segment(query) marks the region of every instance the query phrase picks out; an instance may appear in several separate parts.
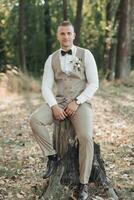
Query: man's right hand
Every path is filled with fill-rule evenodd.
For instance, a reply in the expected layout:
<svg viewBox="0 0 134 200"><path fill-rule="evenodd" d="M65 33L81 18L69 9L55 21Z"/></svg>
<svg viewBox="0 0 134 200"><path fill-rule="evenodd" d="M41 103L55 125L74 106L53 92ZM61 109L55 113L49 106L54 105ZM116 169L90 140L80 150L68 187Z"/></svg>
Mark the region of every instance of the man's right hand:
<svg viewBox="0 0 134 200"><path fill-rule="evenodd" d="M56 120L64 120L67 116L66 112L61 108L60 109L59 105L55 105L51 107L54 117Z"/></svg>

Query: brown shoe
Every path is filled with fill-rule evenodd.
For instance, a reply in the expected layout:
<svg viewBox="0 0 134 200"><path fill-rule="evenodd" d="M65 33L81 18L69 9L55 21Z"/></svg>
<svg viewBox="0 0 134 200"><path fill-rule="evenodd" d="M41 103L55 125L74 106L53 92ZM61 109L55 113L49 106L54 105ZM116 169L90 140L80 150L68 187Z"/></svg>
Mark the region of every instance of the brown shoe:
<svg viewBox="0 0 134 200"><path fill-rule="evenodd" d="M88 185L86 184L81 184L80 182L78 192L78 200L87 200L88 196Z"/></svg>
<svg viewBox="0 0 134 200"><path fill-rule="evenodd" d="M57 155L53 155L48 157L47 167L47 171L46 171L44 175L43 173L43 179L47 179L48 178L55 173L58 166L59 160Z"/></svg>

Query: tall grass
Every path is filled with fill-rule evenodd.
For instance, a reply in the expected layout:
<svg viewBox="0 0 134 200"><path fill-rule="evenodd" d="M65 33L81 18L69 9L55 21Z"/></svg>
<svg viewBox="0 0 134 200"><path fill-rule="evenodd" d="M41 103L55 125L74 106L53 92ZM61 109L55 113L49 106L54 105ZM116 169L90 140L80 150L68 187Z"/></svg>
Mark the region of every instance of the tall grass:
<svg viewBox="0 0 134 200"><path fill-rule="evenodd" d="M12 93L30 92L39 92L40 90L40 83L41 81L36 79L31 76L25 74L19 71L20 72L13 70L7 70L6 73L0 73L0 96Z"/></svg>

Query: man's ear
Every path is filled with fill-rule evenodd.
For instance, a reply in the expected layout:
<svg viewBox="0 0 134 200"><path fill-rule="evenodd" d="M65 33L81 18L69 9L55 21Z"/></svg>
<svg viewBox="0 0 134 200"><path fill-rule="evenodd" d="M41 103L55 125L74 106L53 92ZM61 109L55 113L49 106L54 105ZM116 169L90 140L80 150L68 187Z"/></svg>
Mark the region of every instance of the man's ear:
<svg viewBox="0 0 134 200"><path fill-rule="evenodd" d="M76 35L75 31L74 34L74 40L76 36Z"/></svg>
<svg viewBox="0 0 134 200"><path fill-rule="evenodd" d="M56 32L56 37L58 40L58 34Z"/></svg>

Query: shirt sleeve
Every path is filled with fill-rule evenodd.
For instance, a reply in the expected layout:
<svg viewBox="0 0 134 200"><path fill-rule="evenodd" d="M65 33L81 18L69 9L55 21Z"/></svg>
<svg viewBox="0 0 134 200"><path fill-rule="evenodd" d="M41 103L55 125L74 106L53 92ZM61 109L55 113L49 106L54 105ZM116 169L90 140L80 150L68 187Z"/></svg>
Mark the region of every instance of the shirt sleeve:
<svg viewBox="0 0 134 200"><path fill-rule="evenodd" d="M85 89L84 90L77 98L80 103L83 103L87 101L87 100L91 100L91 99L97 90L99 86L98 73L96 63L94 57L90 51L89 50L85 50L85 71L87 80L87 84Z"/></svg>
<svg viewBox="0 0 134 200"><path fill-rule="evenodd" d="M57 104L57 102L52 90L53 89L54 81L54 74L51 63L52 57L52 55L50 55L46 61L44 68L44 70L42 82L42 86L41 88L43 97L50 107L51 107Z"/></svg>

